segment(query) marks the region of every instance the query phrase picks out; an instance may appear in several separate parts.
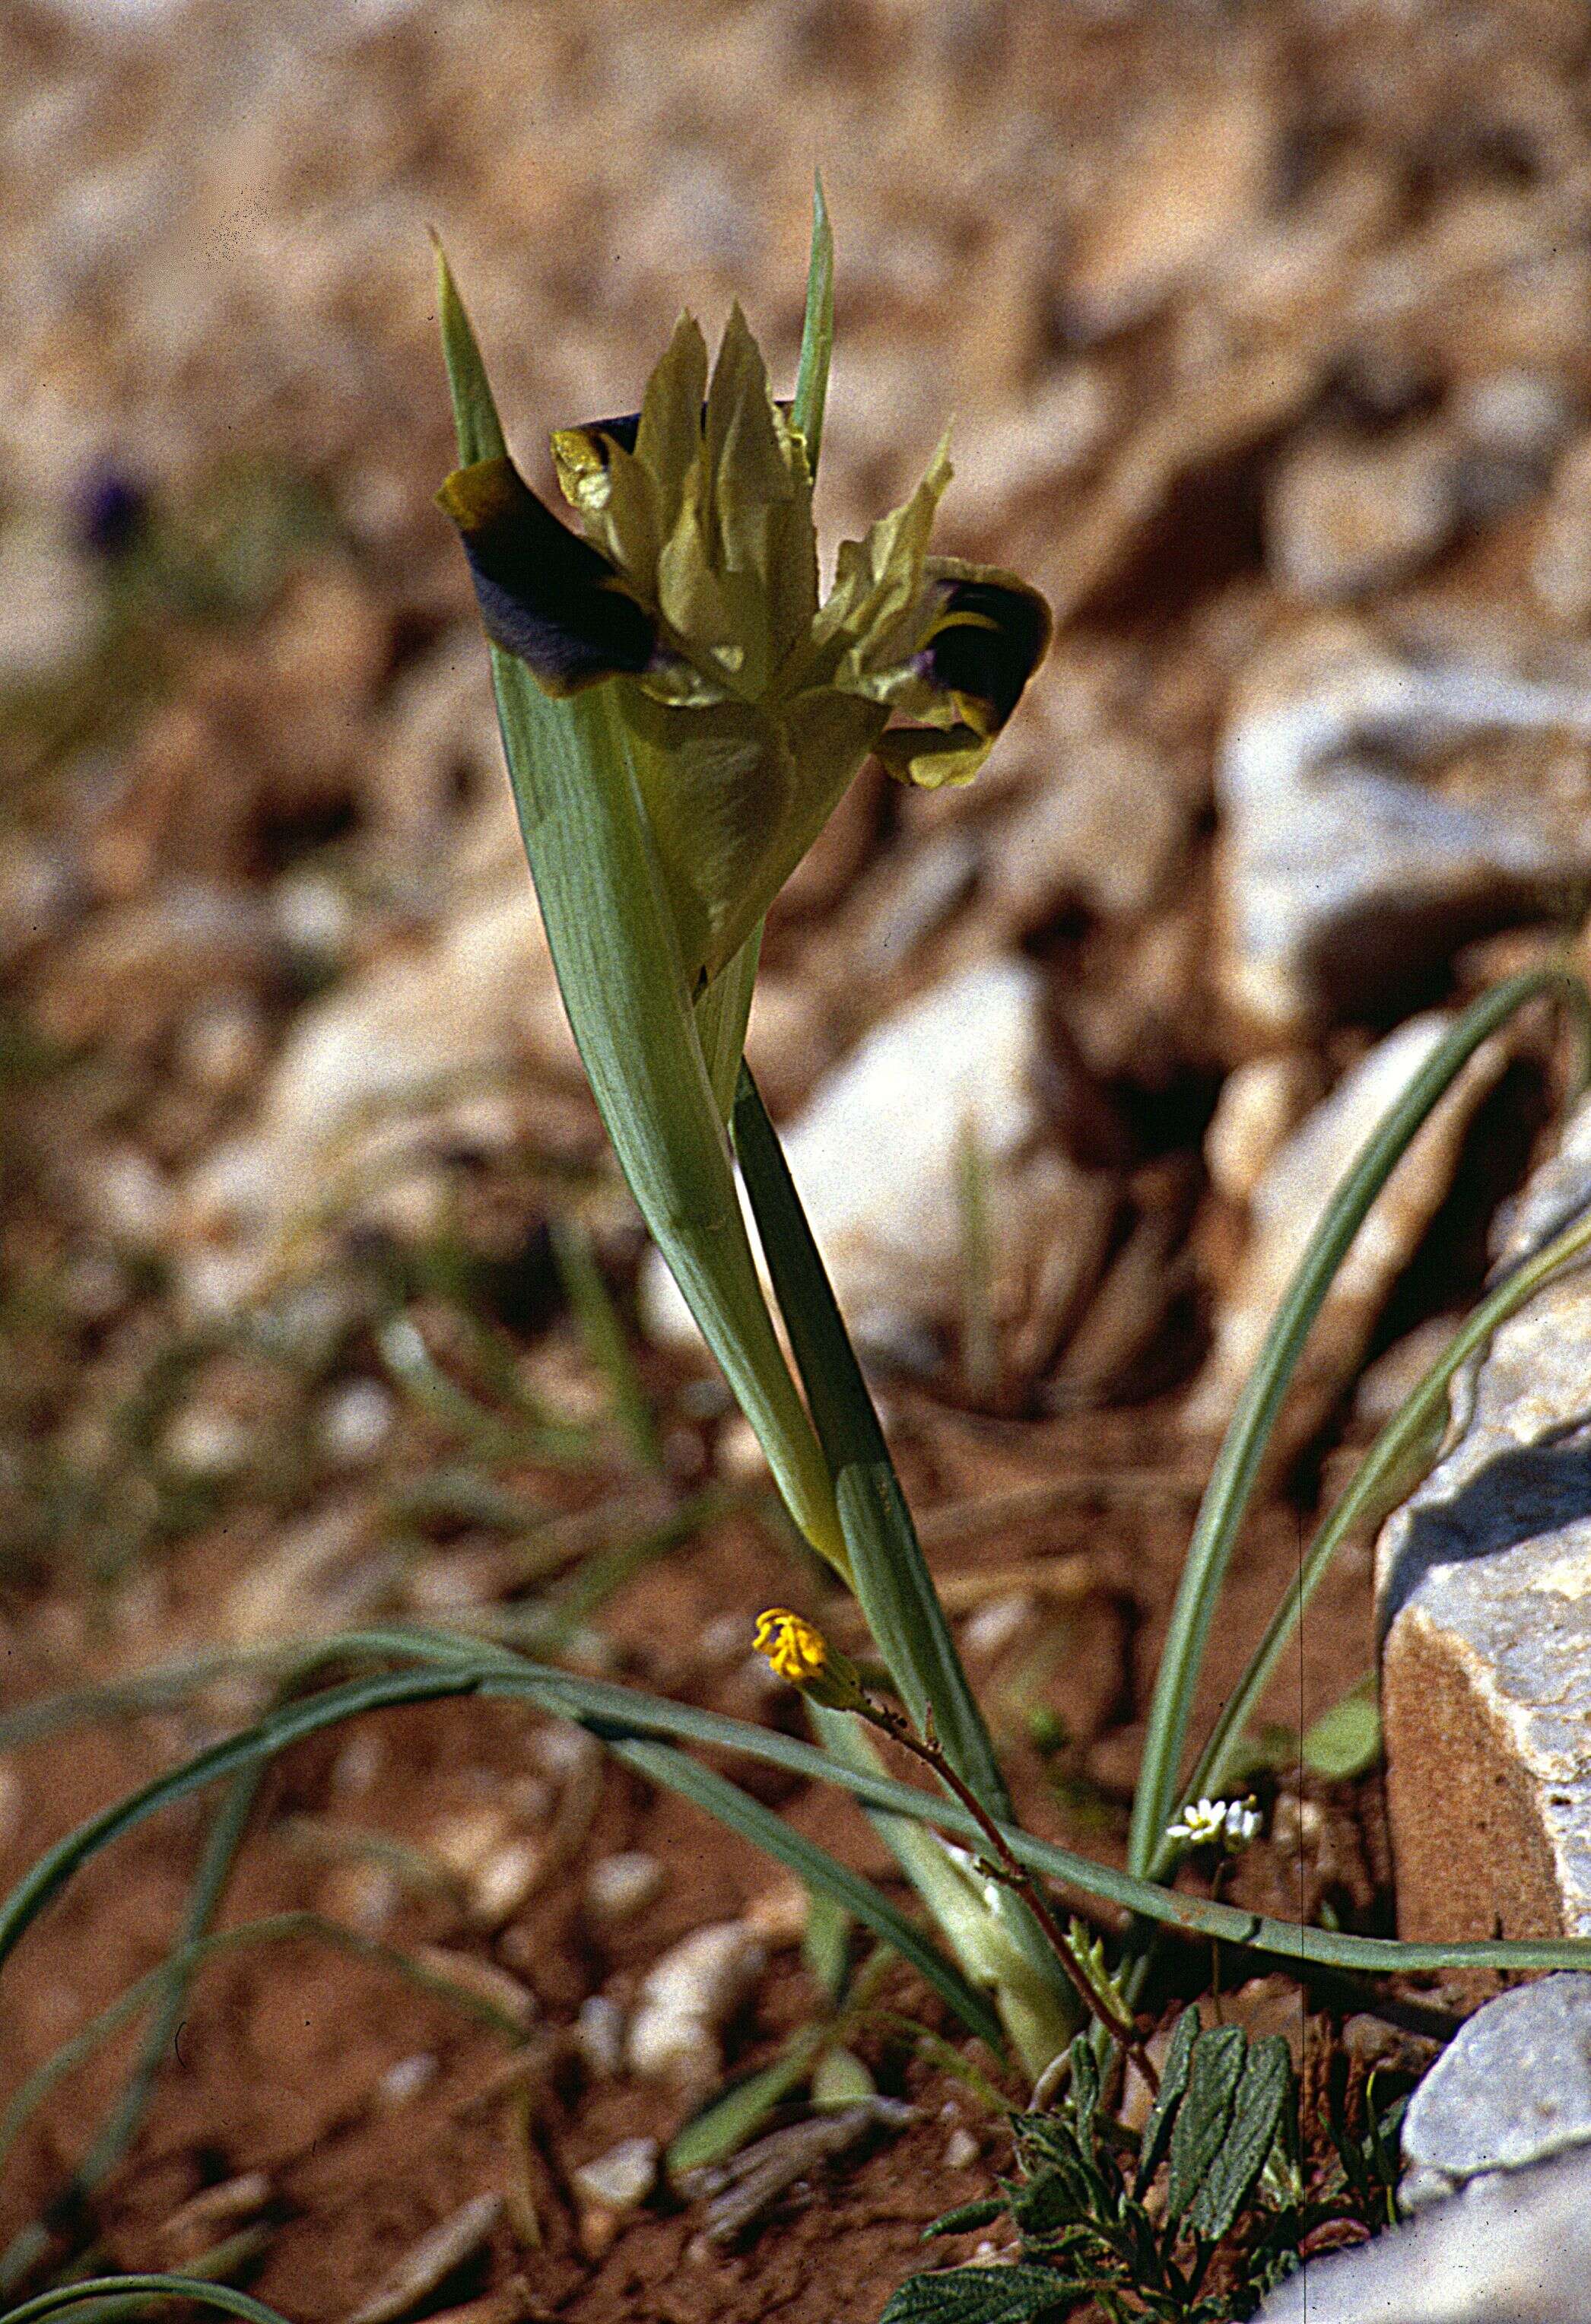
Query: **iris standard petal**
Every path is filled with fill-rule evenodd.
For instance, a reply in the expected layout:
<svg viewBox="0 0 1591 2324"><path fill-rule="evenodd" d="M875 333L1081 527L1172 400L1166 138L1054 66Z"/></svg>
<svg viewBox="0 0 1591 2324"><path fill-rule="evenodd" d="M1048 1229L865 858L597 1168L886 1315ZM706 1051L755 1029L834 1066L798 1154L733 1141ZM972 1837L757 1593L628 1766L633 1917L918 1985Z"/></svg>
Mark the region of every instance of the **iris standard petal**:
<svg viewBox="0 0 1591 2324"><path fill-rule="evenodd" d="M618 672L639 673L650 667L657 647L653 622L601 554L564 527L526 485L506 456L477 463L450 475L437 496L439 503L458 527L471 569L484 626L495 642L524 661L545 692L561 697Z"/></svg>

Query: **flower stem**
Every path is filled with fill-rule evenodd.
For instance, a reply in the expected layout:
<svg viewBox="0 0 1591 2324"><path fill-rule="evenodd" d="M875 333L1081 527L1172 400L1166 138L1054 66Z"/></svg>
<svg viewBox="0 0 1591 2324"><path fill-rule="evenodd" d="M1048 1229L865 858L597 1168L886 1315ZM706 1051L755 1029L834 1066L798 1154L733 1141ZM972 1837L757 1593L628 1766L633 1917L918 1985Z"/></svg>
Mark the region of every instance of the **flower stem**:
<svg viewBox="0 0 1591 2324"><path fill-rule="evenodd" d="M868 1696L858 1714L930 1768L976 1821L990 1849L989 1871L1024 1899L1086 2010L1128 2054L1153 2096L1159 2093L1159 2074L1126 2007L1113 2010L1080 1966L1041 1887L1013 1852L994 1821L943 1754L933 1733L930 1715L926 1735L918 1734L902 1714Z"/></svg>

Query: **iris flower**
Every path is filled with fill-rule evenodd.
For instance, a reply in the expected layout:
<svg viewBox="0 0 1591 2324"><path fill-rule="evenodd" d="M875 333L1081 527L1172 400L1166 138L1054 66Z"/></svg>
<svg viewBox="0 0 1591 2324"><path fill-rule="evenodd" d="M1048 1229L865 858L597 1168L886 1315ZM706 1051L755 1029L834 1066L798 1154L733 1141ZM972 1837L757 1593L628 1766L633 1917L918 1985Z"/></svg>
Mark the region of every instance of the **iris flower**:
<svg viewBox="0 0 1591 2324"><path fill-rule="evenodd" d="M628 737L691 991L712 981L750 936L872 750L898 779L931 788L970 781L1010 715L1049 641L1050 618L1043 598L1012 574L927 554L934 512L952 472L942 447L908 502L839 549L834 586L820 603L809 449L788 407L772 398L760 349L736 306L712 370L698 324L684 317L648 383L640 413L557 431L551 440L559 483L581 530L569 530L533 493L505 453L456 470L438 497L460 530L487 633L557 699L607 683Z"/></svg>

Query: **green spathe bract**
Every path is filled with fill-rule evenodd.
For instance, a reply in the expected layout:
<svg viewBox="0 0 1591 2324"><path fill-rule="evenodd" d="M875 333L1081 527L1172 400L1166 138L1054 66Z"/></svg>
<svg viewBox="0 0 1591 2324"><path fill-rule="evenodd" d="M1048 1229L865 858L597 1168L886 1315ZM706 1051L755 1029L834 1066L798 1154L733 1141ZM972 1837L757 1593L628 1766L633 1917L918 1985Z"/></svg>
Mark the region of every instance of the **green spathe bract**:
<svg viewBox="0 0 1591 2324"><path fill-rule="evenodd" d="M735 1190L726 1131L708 1074L651 826L642 801L634 751L606 684L556 700L542 690L523 661L495 644L491 654L500 724L528 856L566 1009L600 1111L638 1205L764 1449L788 1507L811 1543L844 1572L847 1563L827 1467L772 1332ZM502 429L473 334L443 260L439 263L442 327L461 456L467 466L503 456Z"/></svg>

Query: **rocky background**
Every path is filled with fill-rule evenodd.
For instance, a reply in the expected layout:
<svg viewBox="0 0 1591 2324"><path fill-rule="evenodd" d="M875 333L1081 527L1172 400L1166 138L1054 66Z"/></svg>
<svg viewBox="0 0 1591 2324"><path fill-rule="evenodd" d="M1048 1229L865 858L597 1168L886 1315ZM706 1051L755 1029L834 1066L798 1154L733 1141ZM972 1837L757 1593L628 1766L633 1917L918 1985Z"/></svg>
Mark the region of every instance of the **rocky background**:
<svg viewBox="0 0 1591 2324"><path fill-rule="evenodd" d="M791 1573L754 1449L700 1363L608 1161L558 1007L502 773L467 576L430 493L451 462L427 230L443 235L491 363L511 436L534 479L551 425L631 407L681 304L713 335L738 296L780 379L793 371L814 172L820 166L839 251L820 527L829 549L908 490L953 416L956 472L938 544L1038 581L1057 611L1057 643L976 786L934 798L870 769L772 918L751 1045L981 1675L1052 1826L1118 1851L1141 1719L1189 1514L1219 1431L1318 1205L1452 1012L1504 972L1577 945L1591 892L1591 42L1574 0L1449 5L1437 20L1388 0L1161 8L1079 0L14 5L0 15L0 1548L17 1693L391 1613L518 1626L515 1636L758 1715L744 1618ZM1445 1485L1443 1508L1509 1453L1568 1442L1532 1522L1530 1570L1432 1602L1384 1555L1383 1612L1420 1628L1394 1791L1411 1865L1396 1904L1460 1934L1581 1927L1580 1710L1537 1716L1577 1665L1587 1535L1575 1296L1552 1316L1563 1377L1524 1416L1476 1389L1485 1430ZM710 1913L736 1928L767 1876L537 1761L483 1801L417 1724L379 1773L303 1776L282 1892L402 1935L416 1905L324 1831L379 1808L443 1863L460 1938L553 2024L616 1991ZM1217 1642L1210 1700L1241 1665L1296 1556L1300 1528L1472 1301L1547 1143L1567 1069L1543 1011L1484 1051L1408 1158L1345 1270L1310 1346ZM480 2194L468 2140L372 2224L349 2190L378 2151L372 2080L408 2056L362 2051L351 2178L329 2193L301 2160L329 2136L303 2069L301 2135L223 2124L217 2091L277 2069L262 1972L245 2001L259 2021L129 2170L124 2253L137 2257L182 2200L266 2172L280 2228L264 2279L296 2315L347 2314L356 2287ZM1336 1787L1280 1747L1269 1847L1242 1876L1265 1907L1387 1926L1394 1907L1380 1783L1360 1756ZM625 2316L620 2210L569 2178L633 2118L622 2050L588 2067L600 2099L549 2130L556 2258L505 2312ZM17 2075L157 1954L162 1926L112 1883L59 1974L14 1970ZM193 1741L175 1713L63 1776L59 1755L12 1755L0 1807L18 1867L80 1811ZM1368 1543L1354 1546L1270 1706L1295 1741L1373 1663ZM1499 1784L1513 1803L1511 1871L1485 1894L1445 1877L1448 1812L1473 1821ZM916 2222L973 2190L921 2140L922 2205L858 2267L856 2315L902 2273ZM1494 1684L1467 1806L1429 1699ZM87 2144L88 2105L11 2200L19 2218ZM470 2215L496 2282L518 2278L498 2212ZM569 1958L516 1932L572 1897ZM590 1322L592 1268L624 1324L625 1355ZM1497 1496L1462 1502L1468 1556Z"/></svg>

